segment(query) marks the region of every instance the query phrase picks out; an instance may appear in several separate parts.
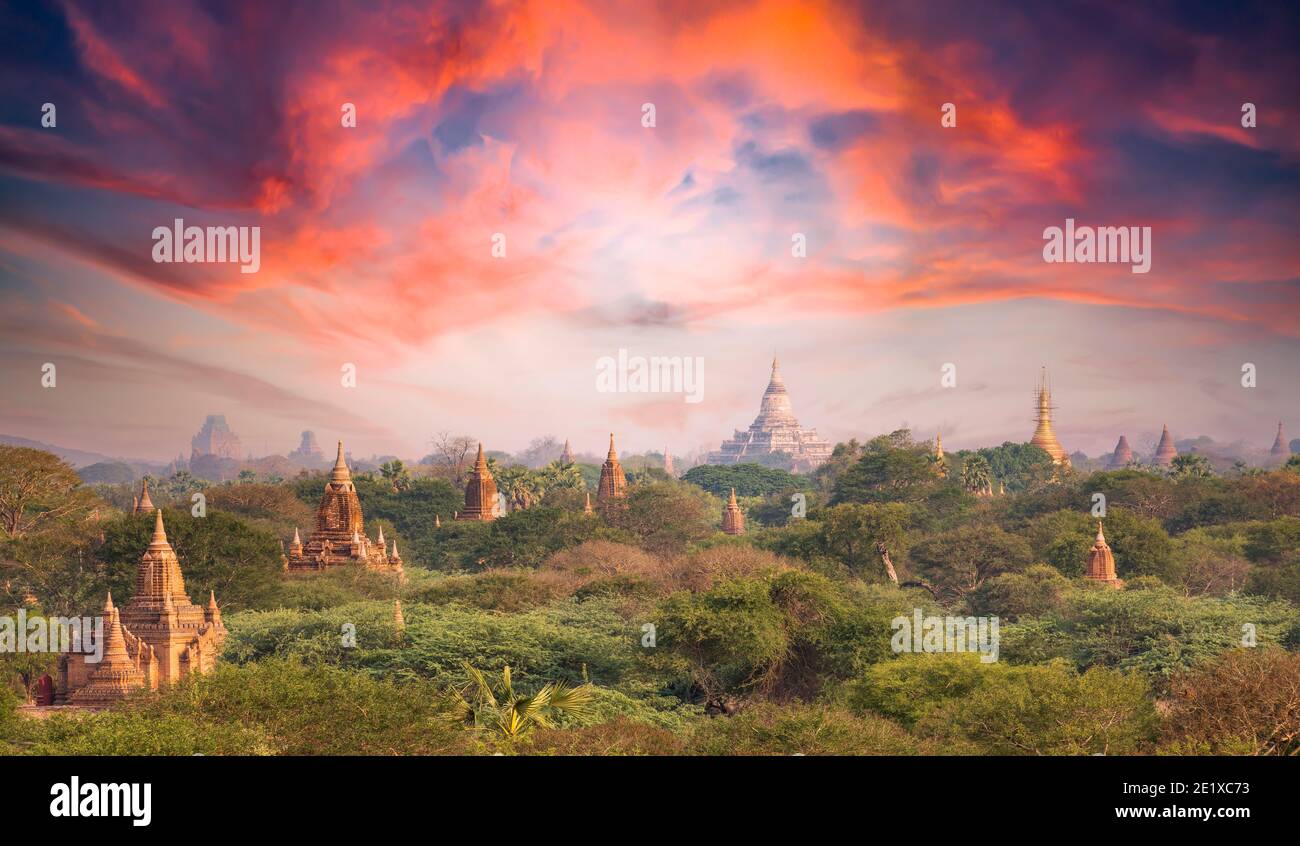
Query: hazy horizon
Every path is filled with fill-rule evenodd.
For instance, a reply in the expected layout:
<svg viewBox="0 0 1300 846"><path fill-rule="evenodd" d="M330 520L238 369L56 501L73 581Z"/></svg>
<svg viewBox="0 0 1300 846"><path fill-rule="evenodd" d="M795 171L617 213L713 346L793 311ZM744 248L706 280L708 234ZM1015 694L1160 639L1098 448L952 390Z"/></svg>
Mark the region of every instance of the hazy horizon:
<svg viewBox="0 0 1300 846"><path fill-rule="evenodd" d="M600 455L612 430L625 452L712 450L756 416L773 354L779 356L798 420L832 443L906 428L951 450L1029 440L1039 367L1050 369L1061 445L1097 457L1123 436L1144 453L1167 423L1176 439L1200 436L1269 448L1279 420L1300 436L1300 240L1300 130L1293 28L1198 6L1095 8L1067 20L1050 5L992 14L977 6L887 3L595 5L559 2L456 5L397 2L382 16L340 5L276 16L189 3L122 9L31 3L0 12L15 45L0 65L0 433L111 455L162 461L184 454L207 414L223 413L249 452L285 455L310 428L326 451L341 437L354 455L422 456L438 431L480 437L489 449L516 452L546 433ZM153 231L181 218L188 226L260 226L258 272L227 263L157 263ZM1044 231L1070 220L1082 226L1151 227L1150 266L1044 262ZM703 397L597 391L597 361L619 353L703 359ZM44 103L57 105L57 125L41 125ZM57 386L42 387L44 364L57 366ZM1257 126L1241 125L1245 102L1258 109ZM945 364L956 366L956 387L940 387ZM1242 387L1244 364L1256 366L1257 387ZM956 126L941 125L945 103L954 103ZM346 364L355 365L356 387L340 384Z"/></svg>

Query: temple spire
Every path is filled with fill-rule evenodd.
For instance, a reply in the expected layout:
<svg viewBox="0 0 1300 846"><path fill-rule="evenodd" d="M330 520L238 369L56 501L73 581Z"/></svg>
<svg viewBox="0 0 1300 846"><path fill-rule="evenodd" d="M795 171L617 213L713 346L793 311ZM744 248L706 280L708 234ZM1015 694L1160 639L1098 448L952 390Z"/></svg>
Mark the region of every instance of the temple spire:
<svg viewBox="0 0 1300 846"><path fill-rule="evenodd" d="M1112 551L1105 540L1101 521L1098 521L1098 532L1093 546L1090 551L1086 565L1085 578L1091 581L1102 583L1115 588L1122 586L1123 582L1117 577L1114 557Z"/></svg>
<svg viewBox="0 0 1300 846"><path fill-rule="evenodd" d="M334 483L350 482L350 472L346 462L345 457L343 441L338 441L336 460L331 473L330 481Z"/></svg>
<svg viewBox="0 0 1300 846"><path fill-rule="evenodd" d="M609 449L606 461L602 465L600 476L598 482L597 498L600 503L607 504L611 501L625 499L627 482L615 449L614 434L611 432Z"/></svg>
<svg viewBox="0 0 1300 846"><path fill-rule="evenodd" d="M497 506L497 490L494 479L488 466L483 445L480 441L474 466L467 479L464 491L465 509L457 515L455 519L489 521L495 519Z"/></svg>
<svg viewBox="0 0 1300 846"><path fill-rule="evenodd" d="M1036 390L1036 429L1031 440L1032 444L1039 447L1049 454L1055 464L1069 466L1070 462L1068 454L1061 445L1054 431L1052 419L1051 389L1046 367L1042 367L1039 384Z"/></svg>
<svg viewBox="0 0 1300 846"><path fill-rule="evenodd" d="M156 517L155 525L150 545L152 547L169 547L169 545L164 526L162 513L161 509L155 509Z"/></svg>
<svg viewBox="0 0 1300 846"><path fill-rule="evenodd" d="M1285 437L1283 430L1283 424L1279 420L1275 440L1270 451L1270 456L1275 460L1285 461L1291 454L1290 446Z"/></svg>
<svg viewBox="0 0 1300 846"><path fill-rule="evenodd" d="M729 535L740 535L745 533L744 516L738 504L734 487L730 490L730 498L724 509L722 517L722 531Z"/></svg>
<svg viewBox="0 0 1300 846"><path fill-rule="evenodd" d="M136 504L134 513L147 513L155 508L150 497L148 487L148 477L142 478L142 488L138 503Z"/></svg>
<svg viewBox="0 0 1300 846"><path fill-rule="evenodd" d="M1178 454L1177 450L1167 424L1165 424L1153 458L1153 463L1160 466L1167 466L1171 465L1173 460Z"/></svg>

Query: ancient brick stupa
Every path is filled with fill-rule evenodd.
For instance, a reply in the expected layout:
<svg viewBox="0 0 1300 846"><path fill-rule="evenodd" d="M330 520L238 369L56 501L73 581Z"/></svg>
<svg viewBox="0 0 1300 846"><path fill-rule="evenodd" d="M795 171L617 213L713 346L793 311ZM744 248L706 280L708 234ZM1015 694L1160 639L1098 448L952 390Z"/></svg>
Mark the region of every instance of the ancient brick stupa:
<svg viewBox="0 0 1300 846"><path fill-rule="evenodd" d="M673 458L667 447L665 447L664 454L664 471L668 476L672 477L676 476Z"/></svg>
<svg viewBox="0 0 1300 846"><path fill-rule="evenodd" d="M1167 425L1164 425L1162 434L1153 457L1152 464L1159 466L1170 466L1174 458L1177 457L1178 453Z"/></svg>
<svg viewBox="0 0 1300 846"><path fill-rule="evenodd" d="M559 462L563 465L570 465L575 463L575 458L568 439L566 439Z"/></svg>
<svg viewBox="0 0 1300 846"><path fill-rule="evenodd" d="M134 501L133 514L146 514L151 513L156 509L150 498L148 487L148 477L142 479L142 489L139 498Z"/></svg>
<svg viewBox="0 0 1300 846"><path fill-rule="evenodd" d="M1106 584L1117 588L1123 586L1123 581L1117 578L1113 554L1104 537L1100 521L1097 535L1093 546L1090 551L1086 567L1085 579Z"/></svg>
<svg viewBox="0 0 1300 846"><path fill-rule="evenodd" d="M1121 434L1114 451L1107 464L1107 469L1112 470L1124 468L1134 461L1134 456L1133 452L1125 436Z"/></svg>
<svg viewBox="0 0 1300 846"><path fill-rule="evenodd" d="M172 684L191 674L211 671L227 633L213 593L205 607L193 603L186 592L179 561L166 536L161 510L158 510L153 537L138 566L134 594L125 608L114 608L110 594L105 605L105 651L100 664L91 663L84 655L72 654L60 656L56 703L95 706L110 704L135 689L155 689L164 684Z"/></svg>
<svg viewBox="0 0 1300 846"><path fill-rule="evenodd" d="M482 444L480 442L476 461L465 486L465 510L457 515L456 520L492 521L497 515L498 496L494 479L488 467Z"/></svg>
<svg viewBox="0 0 1300 846"><path fill-rule="evenodd" d="M809 471L830 458L832 450L831 443L819 438L815 429L803 429L793 413L791 401L779 369L779 362L774 357L769 383L762 397L759 413L747 431L735 430L732 438L722 443L719 450L709 454L707 463L718 465L741 463L761 463L764 456L780 453L790 456L790 470Z"/></svg>
<svg viewBox="0 0 1300 846"><path fill-rule="evenodd" d="M730 499L724 509L722 517L722 531L729 535L742 535L745 531L744 515L737 501L734 486L730 493Z"/></svg>
<svg viewBox="0 0 1300 846"><path fill-rule="evenodd" d="M1031 439L1032 444L1041 448L1049 454L1056 465L1070 466L1069 456L1059 442L1054 432L1052 421L1051 391L1045 366L1040 377L1040 385L1035 389L1036 401L1036 429Z"/></svg>
<svg viewBox="0 0 1300 846"><path fill-rule="evenodd" d="M372 541L367 537L360 503L344 455L343 443L339 440L336 461L327 482L318 508L315 527L307 543L302 545L297 529L289 551L287 569L291 572L303 572L350 564L360 564L370 569L401 573L401 561L391 561L382 538L382 528L378 540Z"/></svg>
<svg viewBox="0 0 1300 846"><path fill-rule="evenodd" d="M605 461L602 466L598 484L597 498L599 503L603 505L616 500L624 499L627 494L627 484L625 475L616 452L613 433L611 433L608 453Z"/></svg>
<svg viewBox="0 0 1300 846"><path fill-rule="evenodd" d="M1282 422L1279 420L1275 440L1270 450L1270 463L1285 463L1291 455L1290 447L1284 435Z"/></svg>

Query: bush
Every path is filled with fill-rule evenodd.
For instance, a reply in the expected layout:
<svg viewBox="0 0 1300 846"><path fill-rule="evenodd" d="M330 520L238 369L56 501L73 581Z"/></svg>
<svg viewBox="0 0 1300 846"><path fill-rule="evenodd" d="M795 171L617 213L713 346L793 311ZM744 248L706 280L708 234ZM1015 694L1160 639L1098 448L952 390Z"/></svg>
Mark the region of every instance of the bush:
<svg viewBox="0 0 1300 846"><path fill-rule="evenodd" d="M743 709L737 716L702 721L687 741L686 752L695 755L898 755L933 754L937 751L933 746L912 736L899 725L874 715L857 715L841 707L823 704L804 704L781 706L762 704Z"/></svg>
<svg viewBox="0 0 1300 846"><path fill-rule="evenodd" d="M1168 707L1164 723L1165 751L1183 754L1295 755L1300 752L1300 656L1275 648L1229 650L1215 661L1176 674L1170 681Z"/></svg>

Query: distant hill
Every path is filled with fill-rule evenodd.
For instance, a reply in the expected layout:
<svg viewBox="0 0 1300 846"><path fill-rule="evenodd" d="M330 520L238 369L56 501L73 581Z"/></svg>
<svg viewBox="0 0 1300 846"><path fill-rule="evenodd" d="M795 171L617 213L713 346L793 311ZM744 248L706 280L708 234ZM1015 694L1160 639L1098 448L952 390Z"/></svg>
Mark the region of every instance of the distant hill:
<svg viewBox="0 0 1300 846"><path fill-rule="evenodd" d="M121 460L116 458L102 454L67 448L19 437L0 434L0 444L37 449L53 453L74 467L82 467L97 463L114 462Z"/></svg>

